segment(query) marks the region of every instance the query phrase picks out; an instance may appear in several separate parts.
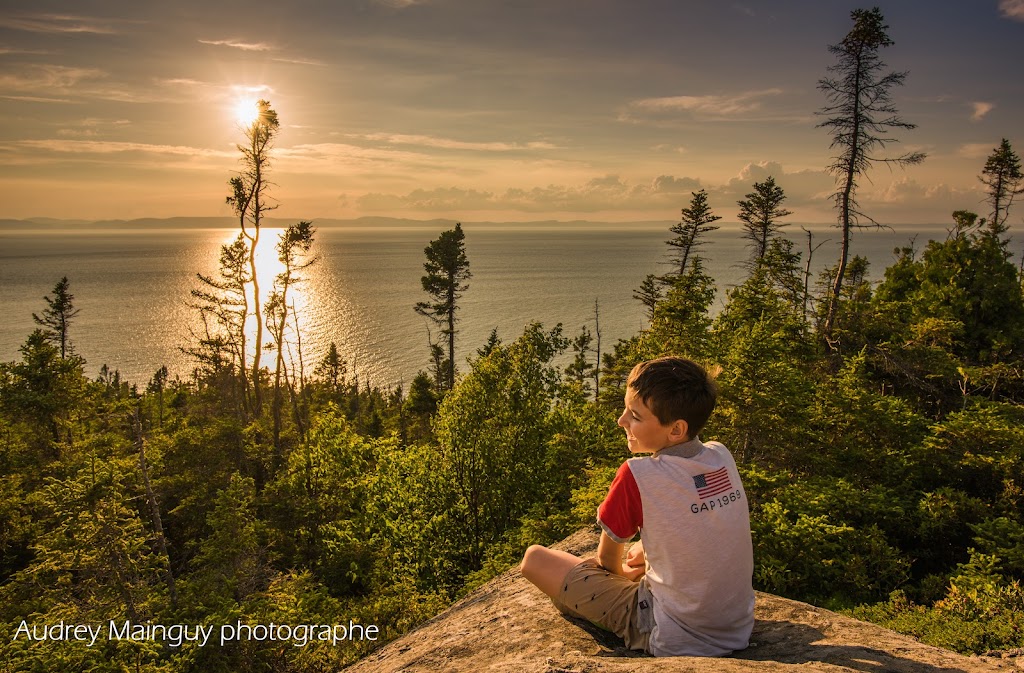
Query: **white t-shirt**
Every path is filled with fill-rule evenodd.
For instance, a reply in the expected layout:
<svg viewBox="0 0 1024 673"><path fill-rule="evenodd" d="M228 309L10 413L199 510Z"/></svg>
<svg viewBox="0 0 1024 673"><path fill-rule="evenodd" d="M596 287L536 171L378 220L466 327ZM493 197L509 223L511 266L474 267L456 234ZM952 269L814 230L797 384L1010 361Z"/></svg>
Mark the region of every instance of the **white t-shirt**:
<svg viewBox="0 0 1024 673"><path fill-rule="evenodd" d="M661 450L650 456L629 459L620 468L606 498L598 510L598 522L609 536L618 542L627 542L640 530L646 557L646 570L638 595L641 630L650 630L649 652L657 656L720 656L747 647L754 622L753 559L747 499L733 458L724 445L716 442L703 443L696 439Z"/></svg>

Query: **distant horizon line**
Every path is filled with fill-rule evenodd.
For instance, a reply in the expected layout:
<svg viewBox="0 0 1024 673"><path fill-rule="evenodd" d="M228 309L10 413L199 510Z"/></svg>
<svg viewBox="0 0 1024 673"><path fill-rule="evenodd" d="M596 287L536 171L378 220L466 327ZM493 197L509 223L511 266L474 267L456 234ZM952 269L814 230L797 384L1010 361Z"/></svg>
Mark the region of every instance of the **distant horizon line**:
<svg viewBox="0 0 1024 673"><path fill-rule="evenodd" d="M454 226L457 222L466 225L495 226L611 226L622 225L645 226L670 226L680 218L649 220L587 220L583 219L493 220L475 220L448 218L419 219L385 216L361 216L354 218L338 218L326 217L309 219L313 224L320 227L333 228L348 226ZM94 219L37 217L21 218L0 218L0 230L22 229L40 227L55 229L89 226L99 228L193 228L229 229L237 227L237 219L231 216L171 216L173 217L109 218ZM949 225L936 222L899 222L879 226L868 225L859 228L867 231L909 227L926 229L937 228L948 228ZM793 221L781 223L786 227L837 228L838 224L816 221ZM264 221L266 228L284 228L302 219L298 218L266 217ZM729 227L742 225L738 220L720 219L718 223Z"/></svg>

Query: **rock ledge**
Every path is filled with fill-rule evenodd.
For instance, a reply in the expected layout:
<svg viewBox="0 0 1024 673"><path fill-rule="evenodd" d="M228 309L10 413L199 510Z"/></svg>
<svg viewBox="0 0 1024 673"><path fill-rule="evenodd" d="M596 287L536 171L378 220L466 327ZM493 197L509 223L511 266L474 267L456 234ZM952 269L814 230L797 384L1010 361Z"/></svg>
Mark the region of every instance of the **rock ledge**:
<svg viewBox="0 0 1024 673"><path fill-rule="evenodd" d="M413 631L370 654L346 670L350 673L430 672L561 673L787 672L954 673L988 673L1017 671L1016 659L968 657L921 643L907 636L806 604L758 592L751 647L726 658L712 659L692 657L654 658L626 650L621 640L584 622L561 616L542 593L512 569L481 587ZM556 546L581 556L596 550L597 532L583 529Z"/></svg>

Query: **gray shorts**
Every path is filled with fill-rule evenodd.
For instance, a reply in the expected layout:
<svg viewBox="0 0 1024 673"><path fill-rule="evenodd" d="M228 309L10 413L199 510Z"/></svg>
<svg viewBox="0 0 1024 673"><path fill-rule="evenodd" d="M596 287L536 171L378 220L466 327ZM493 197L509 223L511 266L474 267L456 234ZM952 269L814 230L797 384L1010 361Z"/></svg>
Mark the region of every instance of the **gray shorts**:
<svg viewBox="0 0 1024 673"><path fill-rule="evenodd" d="M567 574L559 595L553 602L560 611L571 616L586 619L600 628L614 633L622 638L629 649L646 651L650 634L640 630L638 599L640 584L600 567L594 559L587 559L576 566Z"/></svg>

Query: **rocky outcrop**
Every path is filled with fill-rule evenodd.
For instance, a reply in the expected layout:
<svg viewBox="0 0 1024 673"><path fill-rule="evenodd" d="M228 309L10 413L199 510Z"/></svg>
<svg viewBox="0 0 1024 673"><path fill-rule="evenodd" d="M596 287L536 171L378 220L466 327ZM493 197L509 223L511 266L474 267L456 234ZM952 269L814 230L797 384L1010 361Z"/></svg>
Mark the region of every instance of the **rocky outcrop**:
<svg viewBox="0 0 1024 673"><path fill-rule="evenodd" d="M728 657L710 660L694 657L654 658L625 649L621 640L587 623L562 616L541 593L513 568L475 591L420 627L374 652L346 670L350 673L426 672L561 673L784 672L955 673L1009 672L1019 670L1012 659L969 657L922 644L912 638L814 606L762 593L757 593L756 622L750 648ZM597 532L587 530L578 532L556 546L580 555L591 554L596 547Z"/></svg>

